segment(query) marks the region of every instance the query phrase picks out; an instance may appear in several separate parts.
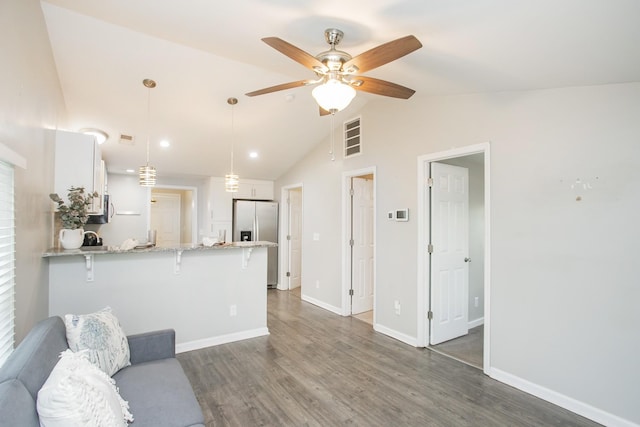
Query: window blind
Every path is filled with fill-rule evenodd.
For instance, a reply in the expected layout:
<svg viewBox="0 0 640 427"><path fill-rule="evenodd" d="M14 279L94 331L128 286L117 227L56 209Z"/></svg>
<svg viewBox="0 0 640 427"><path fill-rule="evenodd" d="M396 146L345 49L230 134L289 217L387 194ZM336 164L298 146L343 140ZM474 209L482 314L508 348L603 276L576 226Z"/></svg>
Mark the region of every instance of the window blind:
<svg viewBox="0 0 640 427"><path fill-rule="evenodd" d="M13 350L14 346L14 294L15 272L15 232L14 209L14 175L13 166L0 160L0 366L2 366Z"/></svg>

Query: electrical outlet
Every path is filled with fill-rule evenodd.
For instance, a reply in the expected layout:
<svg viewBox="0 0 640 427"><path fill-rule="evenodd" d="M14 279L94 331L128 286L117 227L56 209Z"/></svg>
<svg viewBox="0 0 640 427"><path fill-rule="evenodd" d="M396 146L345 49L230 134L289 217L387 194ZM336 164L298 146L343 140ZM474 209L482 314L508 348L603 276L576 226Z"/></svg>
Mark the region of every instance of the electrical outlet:
<svg viewBox="0 0 640 427"><path fill-rule="evenodd" d="M395 300L394 303L395 314L398 315L402 314L401 313L401 306L399 300Z"/></svg>
<svg viewBox="0 0 640 427"><path fill-rule="evenodd" d="M316 289L319 289L320 287L320 281L318 280L316 280Z"/></svg>
<svg viewBox="0 0 640 427"><path fill-rule="evenodd" d="M475 297L474 301L474 305L475 307L479 307L479 297Z"/></svg>
<svg viewBox="0 0 640 427"><path fill-rule="evenodd" d="M230 305L229 312L230 312L230 316L236 316L237 314L237 306L235 305Z"/></svg>

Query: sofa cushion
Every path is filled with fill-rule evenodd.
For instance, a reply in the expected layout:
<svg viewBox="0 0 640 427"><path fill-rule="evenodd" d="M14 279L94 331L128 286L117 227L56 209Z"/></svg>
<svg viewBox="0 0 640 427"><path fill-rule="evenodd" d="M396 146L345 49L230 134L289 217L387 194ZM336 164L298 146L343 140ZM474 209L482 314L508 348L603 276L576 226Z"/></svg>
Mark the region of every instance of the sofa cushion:
<svg viewBox="0 0 640 427"><path fill-rule="evenodd" d="M13 351L0 370L0 383L10 379L16 379L23 382L35 402L37 394L58 361L58 355L68 348L64 324L60 317L52 317L44 320L35 325L18 347Z"/></svg>
<svg viewBox="0 0 640 427"><path fill-rule="evenodd" d="M130 427L179 427L205 424L202 413L191 386L178 360L174 357L132 365L123 369L114 375L114 379L122 397L129 402L131 412L134 414L135 419Z"/></svg>
<svg viewBox="0 0 640 427"><path fill-rule="evenodd" d="M0 383L0 410L1 418L0 425L28 427L38 427L39 423L35 402L30 393L20 381L13 379Z"/></svg>
<svg viewBox="0 0 640 427"><path fill-rule="evenodd" d="M111 376L123 367L130 365L130 352L127 338L118 321L111 311L110 306L97 312L83 315L71 314L65 315L66 334L69 347L72 351L89 350L89 360L110 376Z"/></svg>
<svg viewBox="0 0 640 427"><path fill-rule="evenodd" d="M83 352L74 353L70 349L60 354L60 360L39 392L37 400L37 409L42 427L126 426L128 421L133 419L126 402L119 395L113 380L91 362Z"/></svg>

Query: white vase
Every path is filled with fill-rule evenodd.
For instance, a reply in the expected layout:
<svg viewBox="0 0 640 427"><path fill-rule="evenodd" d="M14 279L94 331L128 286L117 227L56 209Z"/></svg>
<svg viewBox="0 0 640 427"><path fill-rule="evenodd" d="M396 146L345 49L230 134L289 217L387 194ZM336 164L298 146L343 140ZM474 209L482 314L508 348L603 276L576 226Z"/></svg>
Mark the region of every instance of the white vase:
<svg viewBox="0 0 640 427"><path fill-rule="evenodd" d="M77 249L81 247L83 243L84 235L84 230L80 228L78 229L61 229L59 235L59 242L63 249Z"/></svg>

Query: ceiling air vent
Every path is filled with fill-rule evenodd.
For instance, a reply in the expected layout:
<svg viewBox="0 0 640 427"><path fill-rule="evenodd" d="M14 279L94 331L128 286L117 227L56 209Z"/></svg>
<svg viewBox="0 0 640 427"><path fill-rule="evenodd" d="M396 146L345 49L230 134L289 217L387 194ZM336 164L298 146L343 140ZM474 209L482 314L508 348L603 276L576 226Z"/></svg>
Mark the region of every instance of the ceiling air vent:
<svg viewBox="0 0 640 427"><path fill-rule="evenodd" d="M119 143L125 145L134 145L134 137L130 135L122 134L120 136Z"/></svg>
<svg viewBox="0 0 640 427"><path fill-rule="evenodd" d="M361 153L361 121L360 117L352 120L344 123L344 154L345 158L353 156Z"/></svg>

